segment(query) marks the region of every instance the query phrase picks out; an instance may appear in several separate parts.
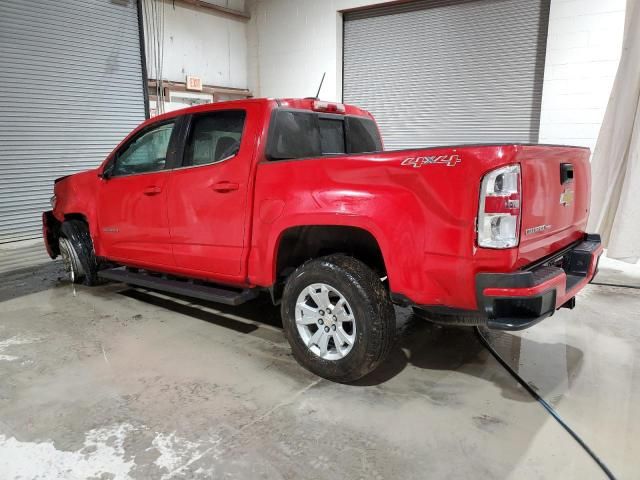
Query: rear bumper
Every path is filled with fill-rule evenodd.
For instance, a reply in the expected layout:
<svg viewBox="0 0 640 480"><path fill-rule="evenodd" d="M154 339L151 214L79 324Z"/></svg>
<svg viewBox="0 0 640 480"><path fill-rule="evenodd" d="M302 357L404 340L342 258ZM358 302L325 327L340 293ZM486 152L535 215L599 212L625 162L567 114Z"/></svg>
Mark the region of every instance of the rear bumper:
<svg viewBox="0 0 640 480"><path fill-rule="evenodd" d="M529 327L554 313L556 309L563 307L573 308L576 294L593 279L597 271L598 261L603 249L599 235L587 234L581 242L543 262L527 270L510 273L480 273L476 275L476 293L479 311L487 317L487 327L504 330L520 330Z"/></svg>

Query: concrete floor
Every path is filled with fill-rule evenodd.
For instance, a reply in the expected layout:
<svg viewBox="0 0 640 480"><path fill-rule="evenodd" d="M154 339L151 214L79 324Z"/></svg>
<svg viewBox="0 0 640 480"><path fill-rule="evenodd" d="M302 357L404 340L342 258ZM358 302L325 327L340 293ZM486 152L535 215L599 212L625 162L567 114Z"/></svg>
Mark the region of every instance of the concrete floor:
<svg viewBox="0 0 640 480"><path fill-rule="evenodd" d="M603 474L576 442L535 402L481 345L472 330L437 327L416 319L406 310L398 309L399 344L384 367L356 385L340 385L316 378L296 364L282 335L277 311L265 298L235 309L131 289L117 283L94 288L74 287L62 279L58 262L3 276L0 288L0 478L7 478L155 478L331 479L518 478L603 478ZM620 478L637 478L640 471L640 325L640 290L591 285L581 294L575 311L562 311L534 328L518 334L491 334L492 342L508 361L548 400Z"/></svg>

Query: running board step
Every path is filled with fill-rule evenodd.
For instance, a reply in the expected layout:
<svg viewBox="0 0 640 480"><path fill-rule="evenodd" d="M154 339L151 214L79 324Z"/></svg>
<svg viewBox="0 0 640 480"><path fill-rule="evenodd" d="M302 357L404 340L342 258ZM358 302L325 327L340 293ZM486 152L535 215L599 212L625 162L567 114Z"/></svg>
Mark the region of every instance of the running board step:
<svg viewBox="0 0 640 480"><path fill-rule="evenodd" d="M235 306L244 303L257 297L258 293L255 289L234 290L194 283L188 280L174 280L160 276L156 276L145 273L129 271L122 267L98 271L98 276L105 279L109 280L157 290L199 299Z"/></svg>

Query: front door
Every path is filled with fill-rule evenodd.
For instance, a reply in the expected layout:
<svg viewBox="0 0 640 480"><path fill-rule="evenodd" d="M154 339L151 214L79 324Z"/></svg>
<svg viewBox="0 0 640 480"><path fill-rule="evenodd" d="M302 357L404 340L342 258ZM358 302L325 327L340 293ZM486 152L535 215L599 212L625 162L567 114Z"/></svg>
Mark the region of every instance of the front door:
<svg viewBox="0 0 640 480"><path fill-rule="evenodd" d="M175 119L150 126L140 132L118 150L111 161L107 165L99 188L98 217L102 250L108 258L141 266L174 266L167 215L167 182L170 174L168 158L172 153L172 145L175 141Z"/></svg>
<svg viewBox="0 0 640 480"><path fill-rule="evenodd" d="M175 261L178 267L232 280L239 279L246 239L248 188L252 161L255 148L253 140L255 133L247 128L256 122L250 120L255 111L250 106L244 109L211 111L193 116L188 129L181 167L174 170L169 182L168 193L168 214Z"/></svg>

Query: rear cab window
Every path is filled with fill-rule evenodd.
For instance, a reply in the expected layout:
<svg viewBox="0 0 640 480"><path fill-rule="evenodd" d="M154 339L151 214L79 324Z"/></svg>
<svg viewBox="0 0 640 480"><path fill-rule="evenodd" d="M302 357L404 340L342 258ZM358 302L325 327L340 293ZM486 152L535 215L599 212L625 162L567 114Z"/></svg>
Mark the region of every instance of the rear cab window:
<svg viewBox="0 0 640 480"><path fill-rule="evenodd" d="M321 147L321 154L335 154L346 153L346 147L345 128L344 121L341 119L318 117Z"/></svg>
<svg viewBox="0 0 640 480"><path fill-rule="evenodd" d="M352 154L376 152L382 150L382 143L375 123L371 118L349 115L329 114L304 110L282 109L276 109L273 113L269 129L266 154L269 160L297 159L342 154Z"/></svg>

